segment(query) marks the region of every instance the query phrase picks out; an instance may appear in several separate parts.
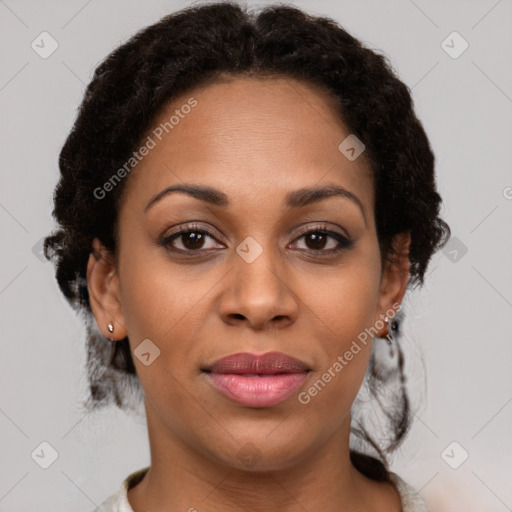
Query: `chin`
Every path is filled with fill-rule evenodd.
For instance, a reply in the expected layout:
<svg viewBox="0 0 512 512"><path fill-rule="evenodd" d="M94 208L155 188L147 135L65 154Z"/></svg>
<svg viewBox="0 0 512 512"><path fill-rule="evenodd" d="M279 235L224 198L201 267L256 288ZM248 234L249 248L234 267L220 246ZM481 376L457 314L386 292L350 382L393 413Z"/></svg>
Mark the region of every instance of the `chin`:
<svg viewBox="0 0 512 512"><path fill-rule="evenodd" d="M250 436L244 434L243 439L236 440L236 435L233 443L223 449L219 450L219 444L209 448L208 450L215 459L225 465L242 471L255 472L281 471L291 468L302 460L307 459L309 451L313 451L313 446L309 449L300 445L297 441L292 438L288 437L284 439L276 435L272 442L270 438L273 434L269 436L262 432L260 427L258 434L251 438Z"/></svg>

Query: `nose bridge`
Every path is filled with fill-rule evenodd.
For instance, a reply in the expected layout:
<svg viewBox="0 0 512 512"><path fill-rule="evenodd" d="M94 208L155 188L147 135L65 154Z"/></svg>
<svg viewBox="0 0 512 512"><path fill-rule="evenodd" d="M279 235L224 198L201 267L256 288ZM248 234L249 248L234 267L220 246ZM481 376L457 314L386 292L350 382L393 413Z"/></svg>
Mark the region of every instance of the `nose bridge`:
<svg viewBox="0 0 512 512"><path fill-rule="evenodd" d="M233 256L233 263L234 267L231 273L231 282L222 300L221 312L225 321L231 321L242 317L254 327L261 327L274 319L279 321L286 317L290 321L295 319L297 312L297 304L284 274L285 266L281 260L279 251L267 235L261 234L256 237L248 236L237 246Z"/></svg>
<svg viewBox="0 0 512 512"><path fill-rule="evenodd" d="M262 298L266 296L267 300L273 295L279 295L283 286L282 277L279 276L279 269L283 268L278 261L278 257L276 249L268 236L264 238L264 233L258 236L259 241L255 238L251 236L246 237L236 248L236 256L234 256L235 274L236 272L235 286L237 293L247 301L257 304L259 301L258 296L262 295Z"/></svg>

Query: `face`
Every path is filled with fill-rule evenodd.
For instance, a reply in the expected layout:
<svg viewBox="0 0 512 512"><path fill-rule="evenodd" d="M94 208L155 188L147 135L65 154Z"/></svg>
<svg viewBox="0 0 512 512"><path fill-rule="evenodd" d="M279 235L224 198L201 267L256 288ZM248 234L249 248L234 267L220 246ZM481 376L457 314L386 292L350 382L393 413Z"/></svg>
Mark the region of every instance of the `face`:
<svg viewBox="0 0 512 512"><path fill-rule="evenodd" d="M382 267L376 232L372 175L364 154L351 161L338 148L350 133L337 116L330 98L322 91L292 79L237 78L195 90L173 101L153 124L155 128L179 111L170 131L148 133L156 144L129 175L119 214L119 250L116 268L91 256L87 270L91 302L98 325L108 338L114 336L104 329L110 321L115 325L114 337L119 340L128 334L132 354L150 354L132 357L145 394L150 439L153 443L178 445L234 467L245 465L240 454L250 446L258 453L259 469L284 468L319 451L330 438L349 435L350 409L365 376L371 349L371 336L362 343L364 329L376 326L382 332L382 317L402 299L407 279L407 265ZM240 390L241 379L256 379L239 375L220 382L204 370L220 359L236 353L263 354L281 352L301 362L308 371L272 378L272 393L255 396L254 391ZM189 186L189 193L168 188ZM226 384L232 394L218 390Z"/></svg>

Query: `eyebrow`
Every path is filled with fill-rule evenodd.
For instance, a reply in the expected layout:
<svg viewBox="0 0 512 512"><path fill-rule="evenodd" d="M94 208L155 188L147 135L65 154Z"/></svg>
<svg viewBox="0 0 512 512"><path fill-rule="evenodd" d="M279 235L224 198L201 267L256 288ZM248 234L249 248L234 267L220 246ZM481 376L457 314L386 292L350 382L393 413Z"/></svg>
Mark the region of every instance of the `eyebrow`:
<svg viewBox="0 0 512 512"><path fill-rule="evenodd" d="M367 221L364 206L358 197L347 189L335 184L329 184L322 187L307 187L298 189L287 194L285 198L285 205L290 208L301 208L328 198L336 196L348 199L358 206L366 223ZM144 210L144 213L163 198L173 193L183 193L202 201L212 205L226 208L231 204L227 195L223 192L208 186L204 186L192 184L178 184L167 187L158 193L149 201Z"/></svg>

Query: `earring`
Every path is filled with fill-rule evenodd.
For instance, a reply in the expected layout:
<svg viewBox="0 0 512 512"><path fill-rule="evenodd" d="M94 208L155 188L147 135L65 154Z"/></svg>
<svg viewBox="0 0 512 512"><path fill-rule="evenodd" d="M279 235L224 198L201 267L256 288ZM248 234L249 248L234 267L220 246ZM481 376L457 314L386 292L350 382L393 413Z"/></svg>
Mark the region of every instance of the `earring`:
<svg viewBox="0 0 512 512"><path fill-rule="evenodd" d="M116 340L111 338L107 338L108 340L112 342L111 344L112 350L111 348L111 353L108 365L111 367L115 357L117 341ZM112 334L114 330L114 326L112 322L109 322L107 326L108 331Z"/></svg>
<svg viewBox="0 0 512 512"><path fill-rule="evenodd" d="M389 319L386 315L384 318L384 320L388 326L388 331L385 336L385 337L387 340L388 345L390 345L391 347L392 339L393 339L389 328Z"/></svg>
<svg viewBox="0 0 512 512"><path fill-rule="evenodd" d="M393 357L394 355L393 347L392 343L393 337L391 333L391 330L393 330L395 325L394 320L392 325L390 327L390 319L386 316L385 315L384 320L388 326L388 331L385 336L385 337L390 348L390 357Z"/></svg>

